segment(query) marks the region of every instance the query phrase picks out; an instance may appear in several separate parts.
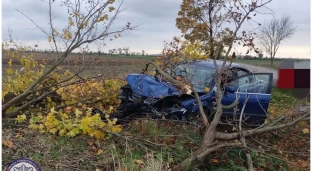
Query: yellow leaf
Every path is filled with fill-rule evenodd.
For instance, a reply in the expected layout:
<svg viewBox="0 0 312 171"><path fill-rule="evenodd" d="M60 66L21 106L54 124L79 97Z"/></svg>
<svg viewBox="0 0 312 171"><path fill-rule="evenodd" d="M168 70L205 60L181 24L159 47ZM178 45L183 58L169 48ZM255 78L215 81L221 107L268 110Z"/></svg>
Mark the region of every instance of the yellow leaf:
<svg viewBox="0 0 312 171"><path fill-rule="evenodd" d="M81 112L77 109L75 109L75 114L77 118L79 117L82 112Z"/></svg>
<svg viewBox="0 0 312 171"><path fill-rule="evenodd" d="M17 119L18 123L20 123L26 120L26 115L24 114L22 115L18 115L16 121Z"/></svg>
<svg viewBox="0 0 312 171"><path fill-rule="evenodd" d="M8 75L12 75L13 73L13 72L12 68L8 68L10 69L7 69L7 73Z"/></svg>
<svg viewBox="0 0 312 171"><path fill-rule="evenodd" d="M64 76L68 77L71 76L71 72L69 70L65 70L67 71L64 73Z"/></svg>
<svg viewBox="0 0 312 171"><path fill-rule="evenodd" d="M77 135L78 133L79 135L79 130L76 128L73 129L69 132L67 134L68 136L73 137Z"/></svg>
<svg viewBox="0 0 312 171"><path fill-rule="evenodd" d="M116 124L117 120L117 118L114 118L112 122L114 125Z"/></svg>
<svg viewBox="0 0 312 171"><path fill-rule="evenodd" d="M109 7L109 12L111 12L116 9L112 6Z"/></svg>
<svg viewBox="0 0 312 171"><path fill-rule="evenodd" d="M142 161L142 160L134 159L134 163L139 164L140 165L145 163Z"/></svg>
<svg viewBox="0 0 312 171"><path fill-rule="evenodd" d="M95 138L99 140L99 139L103 139L105 135L102 131L100 131L96 130L94 133Z"/></svg>
<svg viewBox="0 0 312 171"><path fill-rule="evenodd" d="M30 123L29 128L36 130L40 129L39 128L39 125L37 124L31 124Z"/></svg>
<svg viewBox="0 0 312 171"><path fill-rule="evenodd" d="M309 129L307 128L305 128L302 130L303 134L309 134Z"/></svg>
<svg viewBox="0 0 312 171"><path fill-rule="evenodd" d="M237 145L241 145L241 142L236 139L235 142Z"/></svg>
<svg viewBox="0 0 312 171"><path fill-rule="evenodd" d="M102 149L98 149L97 154L98 155L102 154L103 152L103 150Z"/></svg>
<svg viewBox="0 0 312 171"><path fill-rule="evenodd" d="M69 118L67 114L63 113L62 115L65 119Z"/></svg>
<svg viewBox="0 0 312 171"><path fill-rule="evenodd" d="M113 132L121 132L122 129L121 129L120 125L116 125L118 126L114 126L111 130Z"/></svg>
<svg viewBox="0 0 312 171"><path fill-rule="evenodd" d="M12 59L10 59L8 63L8 64L11 68L12 64Z"/></svg>
<svg viewBox="0 0 312 171"><path fill-rule="evenodd" d="M210 88L209 87L205 87L204 91L207 92L211 91L210 90Z"/></svg>
<svg viewBox="0 0 312 171"><path fill-rule="evenodd" d="M114 108L113 106L109 106L109 112L112 112Z"/></svg>
<svg viewBox="0 0 312 171"><path fill-rule="evenodd" d="M54 113L55 111L54 107L53 106L50 110L51 113Z"/></svg>
<svg viewBox="0 0 312 171"><path fill-rule="evenodd" d="M59 131L59 135L62 136L66 134L66 130L62 129Z"/></svg>
<svg viewBox="0 0 312 171"><path fill-rule="evenodd" d="M57 131L57 129L55 128L53 128L49 130L50 133L55 134Z"/></svg>

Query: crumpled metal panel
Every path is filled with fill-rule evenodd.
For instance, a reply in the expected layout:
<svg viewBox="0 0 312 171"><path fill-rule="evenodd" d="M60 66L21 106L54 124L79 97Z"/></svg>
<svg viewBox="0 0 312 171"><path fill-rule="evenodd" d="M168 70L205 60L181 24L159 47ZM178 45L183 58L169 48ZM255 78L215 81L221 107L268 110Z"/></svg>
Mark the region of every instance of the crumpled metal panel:
<svg viewBox="0 0 312 171"><path fill-rule="evenodd" d="M154 77L149 75L143 74L129 74L126 78L126 80L130 86L133 92L134 92L141 95L146 97L150 97L159 98L168 96L177 95L177 93L179 93L178 89L171 85L165 82L161 81Z"/></svg>

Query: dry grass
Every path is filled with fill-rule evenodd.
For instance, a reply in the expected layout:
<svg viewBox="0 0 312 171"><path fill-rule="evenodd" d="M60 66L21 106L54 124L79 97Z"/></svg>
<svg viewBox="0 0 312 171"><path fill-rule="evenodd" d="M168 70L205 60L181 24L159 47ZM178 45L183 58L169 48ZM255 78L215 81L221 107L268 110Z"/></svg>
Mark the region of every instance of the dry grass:
<svg viewBox="0 0 312 171"><path fill-rule="evenodd" d="M162 127L171 123L165 122L158 124L144 120L138 125L137 121L124 126L124 133L131 137L138 138L136 142L146 145L150 144L148 149L143 149L139 147L134 143L125 141L119 138L114 138L104 141L97 141L91 137L79 136L73 138L54 136L50 134L41 134L26 128L26 125L16 125L14 120L5 120L3 126L3 140L9 141L13 142L15 148L3 146L2 156L3 170L12 161L19 158L28 158L34 161L40 166L42 170L49 171L55 170L70 171L72 170L93 171L97 169L111 171L115 170L120 171L135 171L139 170L148 171L161 171L165 168L169 168L171 156L178 159L174 154L168 151L169 145L164 144L156 147L155 152L152 147L156 144L161 144L161 141L172 139L171 144L177 146L189 144L190 138L186 139L184 135L178 138L174 136L171 137L168 131L169 127ZM169 131L173 134L177 134L182 130L171 127ZM147 142L145 144L139 140L141 136L148 140L155 142L155 144ZM180 153L185 158L190 150L184 147L184 154ZM190 129L189 127L183 127L184 132ZM155 126L160 126L158 129ZM189 131L190 135L193 132ZM104 150L99 153L99 150ZM157 131L153 131L155 128Z"/></svg>
<svg viewBox="0 0 312 171"><path fill-rule="evenodd" d="M79 137L71 138L55 137L46 135L42 135L36 132L34 132L26 128L13 129L11 128L4 128L2 140L8 140L12 141L17 148L15 150L11 148L4 147L2 153L2 157L3 169L7 165L14 160L22 157L24 158L28 158L36 162L40 166L42 170L62 170L66 171L75 170L90 170L94 171L97 167L98 168L106 166L105 160L109 158L103 156L101 157L94 155L95 152L87 145L88 137ZM100 143L101 147L104 148L107 146L105 143Z"/></svg>

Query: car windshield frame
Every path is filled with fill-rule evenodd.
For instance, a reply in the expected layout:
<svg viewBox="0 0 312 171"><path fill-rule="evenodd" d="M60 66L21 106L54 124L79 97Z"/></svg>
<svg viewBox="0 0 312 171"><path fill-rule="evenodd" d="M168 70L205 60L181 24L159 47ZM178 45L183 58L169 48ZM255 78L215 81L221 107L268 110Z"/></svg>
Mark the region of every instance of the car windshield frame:
<svg viewBox="0 0 312 171"><path fill-rule="evenodd" d="M191 64L180 64L175 67L169 70L165 71L175 78L178 76L182 77L186 83L191 83L188 81L192 80L192 84L195 88L197 92L201 92L205 91L206 86L207 87L211 88L216 71L216 69L199 65ZM171 72L174 71L173 73Z"/></svg>

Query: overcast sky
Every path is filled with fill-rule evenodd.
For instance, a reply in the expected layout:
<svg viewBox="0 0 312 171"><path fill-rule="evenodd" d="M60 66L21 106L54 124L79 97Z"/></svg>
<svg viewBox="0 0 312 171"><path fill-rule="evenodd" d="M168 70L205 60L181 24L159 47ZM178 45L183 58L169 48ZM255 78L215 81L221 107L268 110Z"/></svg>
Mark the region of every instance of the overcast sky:
<svg viewBox="0 0 312 171"><path fill-rule="evenodd" d="M106 42L107 46L102 48L102 51L109 51L107 49L129 47L131 51L141 52L143 49L149 54L157 54L161 52L165 41L171 41L173 36L179 36L180 32L175 25L175 19L179 10L182 0L125 0L123 7L127 8L120 16L116 25L123 24L130 20L134 24L140 24L138 29L122 35L122 37L116 40ZM40 0L2 0L2 40L8 39L8 28L12 28L13 38L18 38L19 41L32 46L36 44L42 49L50 49L46 36L35 28L32 22L15 10L18 9L22 10L25 14L31 18L40 26L46 28L48 27L48 5ZM294 25L297 26L297 31L293 37L282 44L276 56L281 57L287 57L310 58L310 0L275 0L266 6L273 10L277 17L285 13L290 15L294 21ZM54 22L55 27L60 28L67 22L67 11L55 5L54 12ZM272 19L272 15L257 15L256 20L261 23ZM92 51L97 51L97 47L92 45ZM239 49L243 53L247 50Z"/></svg>

